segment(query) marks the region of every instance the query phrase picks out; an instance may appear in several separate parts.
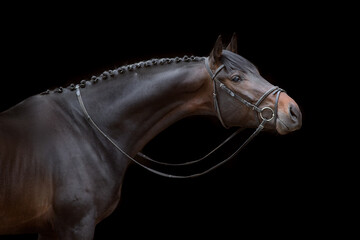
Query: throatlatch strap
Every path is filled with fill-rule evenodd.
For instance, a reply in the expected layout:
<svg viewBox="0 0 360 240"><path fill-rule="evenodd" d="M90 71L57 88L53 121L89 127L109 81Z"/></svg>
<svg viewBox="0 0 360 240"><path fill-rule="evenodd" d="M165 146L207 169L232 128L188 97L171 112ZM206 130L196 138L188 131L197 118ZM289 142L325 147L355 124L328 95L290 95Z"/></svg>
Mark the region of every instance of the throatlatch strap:
<svg viewBox="0 0 360 240"><path fill-rule="evenodd" d="M217 83L216 77L221 70L226 66L223 65L219 66L213 75L211 68L210 70L210 68L209 61L207 57L205 60L205 65L208 72L213 81L213 98L214 108L220 121L224 128L228 129L229 128L225 123L223 119L221 114L220 109L218 102L217 95L216 87Z"/></svg>

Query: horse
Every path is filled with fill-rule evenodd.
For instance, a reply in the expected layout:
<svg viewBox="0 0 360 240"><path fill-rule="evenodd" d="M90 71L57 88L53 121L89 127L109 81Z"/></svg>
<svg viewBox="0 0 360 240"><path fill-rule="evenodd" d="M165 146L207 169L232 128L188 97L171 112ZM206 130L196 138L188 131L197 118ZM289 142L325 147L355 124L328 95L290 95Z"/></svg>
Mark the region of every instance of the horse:
<svg viewBox="0 0 360 240"><path fill-rule="evenodd" d="M237 38L235 33L226 48L220 35L207 57L186 56L182 57L153 59L123 66L68 86L46 91L28 98L0 114L0 235L38 233L38 239L93 239L96 225L111 214L119 203L124 176L129 165L134 162L157 174L169 177L177 177L153 169L138 161L139 153L147 143L163 130L181 119L195 115L208 115L217 117L225 128L236 127L257 129L253 133L239 149L240 150L263 129L276 132L283 135L301 128L302 118L299 106L284 90L271 84L261 76L257 68L249 61L237 53Z"/></svg>

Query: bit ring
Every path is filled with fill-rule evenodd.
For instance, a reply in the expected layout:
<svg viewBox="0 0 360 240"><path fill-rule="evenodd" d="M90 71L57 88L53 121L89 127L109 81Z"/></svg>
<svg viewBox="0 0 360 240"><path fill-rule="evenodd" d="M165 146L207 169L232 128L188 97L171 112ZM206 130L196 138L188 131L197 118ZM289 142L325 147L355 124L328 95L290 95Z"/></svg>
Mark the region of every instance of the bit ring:
<svg viewBox="0 0 360 240"><path fill-rule="evenodd" d="M259 113L261 119L268 122L272 120L275 116L275 114L273 109L269 107L263 107ZM270 118L267 118L263 116L263 111L264 111L266 110L270 110L271 112L272 113Z"/></svg>

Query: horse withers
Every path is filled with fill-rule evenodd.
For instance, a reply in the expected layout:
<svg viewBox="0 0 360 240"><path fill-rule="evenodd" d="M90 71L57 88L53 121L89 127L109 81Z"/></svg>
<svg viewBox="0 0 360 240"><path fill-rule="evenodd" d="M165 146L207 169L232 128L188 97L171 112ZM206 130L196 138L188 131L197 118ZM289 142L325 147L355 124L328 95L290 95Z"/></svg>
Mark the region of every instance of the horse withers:
<svg viewBox="0 0 360 240"><path fill-rule="evenodd" d="M235 34L225 50L220 36L208 57L192 57L153 59L117 68L64 88L58 88L29 98L0 114L0 234L39 233L39 239L93 239L95 225L111 214L119 202L124 175L130 163L135 161L135 157L148 142L163 130L180 119L193 115L213 115L218 117L224 127L238 126L244 128L255 128L254 136L263 129L275 130L282 135L300 129L302 121L300 109L294 100L281 89L272 85L261 76L255 66L237 53L237 42Z"/></svg>

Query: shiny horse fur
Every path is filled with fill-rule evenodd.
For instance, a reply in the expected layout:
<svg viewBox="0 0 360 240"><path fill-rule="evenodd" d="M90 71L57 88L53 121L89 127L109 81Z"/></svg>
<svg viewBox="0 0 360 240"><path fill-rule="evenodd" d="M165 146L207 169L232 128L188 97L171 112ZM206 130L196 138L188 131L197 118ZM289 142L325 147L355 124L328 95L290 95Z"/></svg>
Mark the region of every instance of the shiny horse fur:
<svg viewBox="0 0 360 240"><path fill-rule="evenodd" d="M114 148L85 118L78 103L73 84L65 88L58 88L29 98L0 114L0 235L30 233L39 233L39 239L93 239L95 225L111 214L119 202L123 179L130 160ZM80 82L82 97L89 113L97 124L126 152L133 157L156 135L175 122L190 115L216 115L213 103L213 83L205 67L203 57L185 57L181 58L163 59L154 59L118 68ZM260 96L271 86L248 61L236 54L236 37L234 36L226 50L222 49L221 37L217 41L209 56L211 67L214 71L224 60L231 59L233 65L246 64L251 71L247 71L227 68L219 74L219 79L228 85L231 89L250 101ZM219 90L218 98L222 116L228 126L256 127L258 116L238 103ZM301 125L301 113L295 102L285 93L280 93L278 121L268 125L268 129L275 129L282 134L297 130ZM275 101L274 97L268 97L261 106L272 106ZM241 75L242 82L232 81L234 75Z"/></svg>

